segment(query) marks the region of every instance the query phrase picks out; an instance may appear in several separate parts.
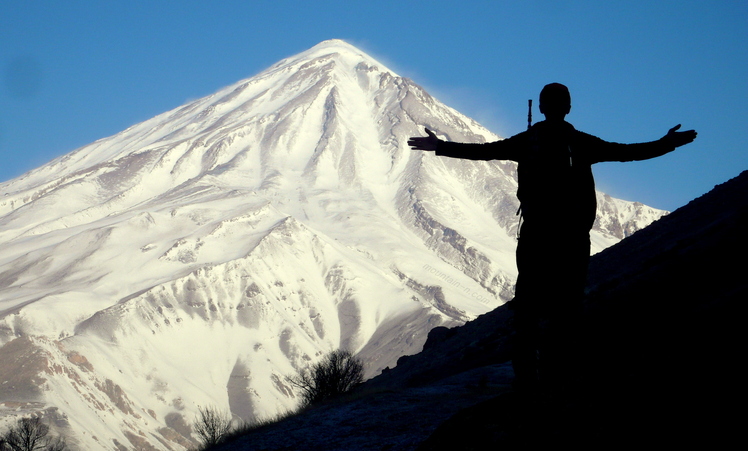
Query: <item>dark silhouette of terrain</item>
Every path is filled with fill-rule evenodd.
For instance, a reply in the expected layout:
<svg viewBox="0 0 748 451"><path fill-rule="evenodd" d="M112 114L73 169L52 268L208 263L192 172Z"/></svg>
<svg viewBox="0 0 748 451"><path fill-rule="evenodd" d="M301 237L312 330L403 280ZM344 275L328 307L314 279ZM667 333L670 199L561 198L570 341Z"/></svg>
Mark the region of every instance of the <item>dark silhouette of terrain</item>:
<svg viewBox="0 0 748 451"><path fill-rule="evenodd" d="M743 316L737 306L748 299L748 279L743 274L746 265L741 260L748 252L748 170L591 259L582 326L581 363L575 368L576 389L563 396L532 396L512 391L509 340L512 312L503 306L458 328L434 328L421 354L401 358L396 367L363 384L354 397L312 408L296 416L256 430L218 448L230 450L372 450L535 449L541 446L571 445L576 449L614 449L627 446L707 447L720 450L742 439L742 397Z"/></svg>
<svg viewBox="0 0 748 451"><path fill-rule="evenodd" d="M512 394L501 396L462 412L443 424L419 450L454 449L457 430L462 437L491 439L496 446L518 449L565 443L586 449L606 449L619 446L708 446L712 449L728 448L742 431L737 413L742 405L742 392L743 319L738 306L748 300L748 279L744 275L745 263L739 260L748 250L748 171L738 176L591 259L583 332L583 363L577 371L582 383L576 396L558 401L543 399L528 400ZM481 445L466 447L463 439L461 449L484 449Z"/></svg>

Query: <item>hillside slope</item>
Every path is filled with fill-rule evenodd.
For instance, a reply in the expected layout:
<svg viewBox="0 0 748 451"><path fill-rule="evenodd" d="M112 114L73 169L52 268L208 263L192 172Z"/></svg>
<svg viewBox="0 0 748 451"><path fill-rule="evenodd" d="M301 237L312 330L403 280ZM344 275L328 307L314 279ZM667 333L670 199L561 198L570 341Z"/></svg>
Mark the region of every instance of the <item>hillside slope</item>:
<svg viewBox="0 0 748 451"><path fill-rule="evenodd" d="M731 256L748 252L748 171L592 258L584 325L585 343L578 375L582 383L572 395L556 398L523 396L510 390L511 370L507 362L511 312L502 306L458 328L432 330L422 353L399 360L397 367L364 384L355 399L321 406L239 438L218 448L224 450L338 449L342 450L417 449L421 450L474 449L535 449L539 446L569 444L582 449L605 449L646 444L654 446L705 445L718 449L732 442L740 431L735 413L740 408L738 358L742 353L739 303L748 298L748 281L740 274L743 266Z"/></svg>

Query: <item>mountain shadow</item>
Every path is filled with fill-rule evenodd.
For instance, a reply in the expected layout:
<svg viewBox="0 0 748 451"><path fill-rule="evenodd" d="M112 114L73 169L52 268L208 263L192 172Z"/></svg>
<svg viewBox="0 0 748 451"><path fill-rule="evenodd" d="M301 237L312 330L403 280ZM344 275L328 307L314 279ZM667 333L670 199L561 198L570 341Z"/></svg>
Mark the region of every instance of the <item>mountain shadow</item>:
<svg viewBox="0 0 748 451"><path fill-rule="evenodd" d="M584 313L579 332L582 338L574 371L575 387L561 396L531 396L511 390L511 370L508 364L511 312L503 306L458 328L432 330L421 354L400 358L396 367L365 383L350 400L313 408L297 416L257 430L219 448L236 450L325 449L355 450L410 449L426 450L529 449L566 445L579 449L606 449L641 445L676 447L687 445L721 449L738 439L742 384L738 367L742 354L742 316L737 305L748 298L748 279L742 274L745 264L738 260L748 252L748 170L591 259Z"/></svg>

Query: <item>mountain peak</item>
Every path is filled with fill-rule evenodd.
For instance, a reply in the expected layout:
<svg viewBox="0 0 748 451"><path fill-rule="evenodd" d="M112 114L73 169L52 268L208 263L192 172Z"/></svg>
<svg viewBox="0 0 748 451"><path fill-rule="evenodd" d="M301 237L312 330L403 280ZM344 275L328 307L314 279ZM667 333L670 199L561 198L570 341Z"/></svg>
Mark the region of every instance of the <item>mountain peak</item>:
<svg viewBox="0 0 748 451"><path fill-rule="evenodd" d="M370 56L353 45L341 39L331 39L320 42L306 51L300 53L296 56L307 55L326 54L335 53L355 55L367 59L372 59Z"/></svg>
<svg viewBox="0 0 748 451"><path fill-rule="evenodd" d="M280 69L291 67L311 61L332 58L341 63L344 70L348 70L358 67L362 62L369 69L374 69L383 72L388 72L393 76L397 76L394 72L366 53L353 45L341 39L329 39L321 42L307 50L285 59L271 67L265 72L271 72Z"/></svg>
<svg viewBox="0 0 748 451"><path fill-rule="evenodd" d="M345 49L351 51L359 52L360 50L356 48L356 47L341 39L330 39L321 42L312 47L310 50L318 49L329 48Z"/></svg>
<svg viewBox="0 0 748 451"><path fill-rule="evenodd" d="M42 337L34 343L67 369L31 380L48 380L42 396L79 424L69 432L85 442L95 435L122 442L139 430L157 429L194 416L196 405L216 405L248 420L271 415L296 403L284 376L313 362L330 349L348 348L366 362L369 376L419 350L429 329L439 325L453 325L482 314L510 298L515 275L516 179L514 163L478 162L440 158L408 148L407 139L428 127L458 142L484 142L498 138L471 119L439 102L411 81L398 77L370 56L342 40L328 40L280 62L265 71L79 149L0 187L0 349L21 337ZM150 415L133 419L128 410L105 419L94 413L111 399L99 387L115 387ZM0 386L0 398L27 398L8 384ZM74 363L84 358L95 370L82 374ZM8 374L21 372L20 367L6 366Z"/></svg>

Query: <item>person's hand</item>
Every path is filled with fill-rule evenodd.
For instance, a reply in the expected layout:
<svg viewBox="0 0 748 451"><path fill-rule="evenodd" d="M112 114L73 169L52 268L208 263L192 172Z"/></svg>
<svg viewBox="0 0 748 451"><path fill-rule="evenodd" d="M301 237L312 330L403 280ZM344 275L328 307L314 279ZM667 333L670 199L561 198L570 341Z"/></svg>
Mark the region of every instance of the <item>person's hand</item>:
<svg viewBox="0 0 748 451"><path fill-rule="evenodd" d="M432 131L427 128L425 130L427 137L412 137L408 140L408 144L411 148L415 150L430 151L435 151L440 140L436 136Z"/></svg>
<svg viewBox="0 0 748 451"><path fill-rule="evenodd" d="M695 140L697 134L695 130L691 130L680 132L676 131L682 126L679 124L669 130L667 134L662 139L674 147L679 147L684 145L690 143Z"/></svg>

